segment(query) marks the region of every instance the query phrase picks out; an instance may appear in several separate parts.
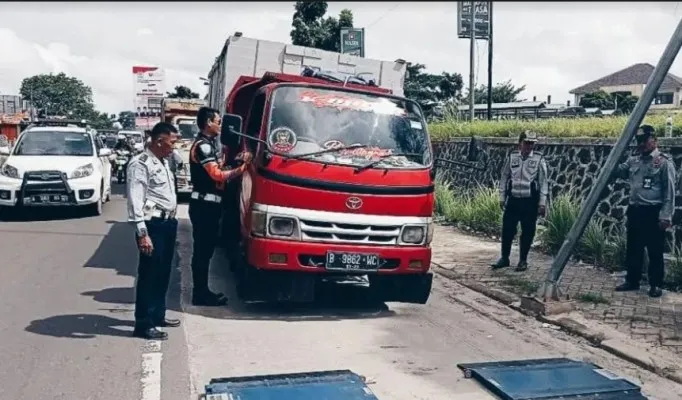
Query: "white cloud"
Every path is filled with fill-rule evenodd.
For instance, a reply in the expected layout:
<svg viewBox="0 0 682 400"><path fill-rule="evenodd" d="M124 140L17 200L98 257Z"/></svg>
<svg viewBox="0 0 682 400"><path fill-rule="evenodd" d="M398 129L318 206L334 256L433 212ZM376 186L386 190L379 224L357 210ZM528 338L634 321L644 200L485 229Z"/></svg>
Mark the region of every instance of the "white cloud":
<svg viewBox="0 0 682 400"><path fill-rule="evenodd" d="M0 93L17 93L22 79L37 73L63 72L77 77L92 87L97 107L110 113L133 107L131 65L158 65L166 69L168 90L181 83L203 94L206 90L198 78L206 75L228 35L239 30L246 36L288 42L294 3L164 3L163 10L155 3L5 3L3 7L3 25L0 32ZM522 95L527 98L552 96L554 102L563 102L571 98L568 91L589 81L638 62L657 62L682 13L674 3L495 3L494 82L510 79L517 85L526 84L527 90ZM353 9L355 25L367 28L367 57L391 60L400 58L425 64L430 72L460 72L467 85L469 70L469 42L456 36L456 3L345 3L329 2L329 12L336 15L343 8ZM477 65L475 72L479 83L486 83L487 43L480 40L477 47ZM682 62L676 61L672 71L682 76Z"/></svg>

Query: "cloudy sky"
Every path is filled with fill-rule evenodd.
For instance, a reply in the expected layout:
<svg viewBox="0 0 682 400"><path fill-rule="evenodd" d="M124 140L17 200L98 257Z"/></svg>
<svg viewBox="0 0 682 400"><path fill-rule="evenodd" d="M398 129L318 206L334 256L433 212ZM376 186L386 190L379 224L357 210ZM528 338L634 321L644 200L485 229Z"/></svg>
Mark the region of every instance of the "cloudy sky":
<svg viewBox="0 0 682 400"><path fill-rule="evenodd" d="M251 3L227 2L205 3L34 3L2 2L0 10L0 94L17 94L23 78L36 74L62 71L77 77L93 88L95 103L100 110L111 112L132 109L133 95L131 69L132 65L158 65L166 70L168 89L180 84L206 94L199 78L205 76L229 35L238 30L248 37L288 42L294 3ZM682 14L680 3L576 3L505 3L494 4L494 82L512 79L516 85L526 84L525 98L552 96L552 102L564 102L571 99L568 90L637 62L656 63ZM459 72L468 83L469 65L469 40L456 38L456 3L365 2L359 3L329 2L329 13L336 15L343 7L353 10L355 26L367 28L366 57L385 60L404 59L425 64L430 72ZM476 74L478 83L487 83L487 44L481 40L478 44ZM678 58L671 71L682 76L682 62Z"/></svg>

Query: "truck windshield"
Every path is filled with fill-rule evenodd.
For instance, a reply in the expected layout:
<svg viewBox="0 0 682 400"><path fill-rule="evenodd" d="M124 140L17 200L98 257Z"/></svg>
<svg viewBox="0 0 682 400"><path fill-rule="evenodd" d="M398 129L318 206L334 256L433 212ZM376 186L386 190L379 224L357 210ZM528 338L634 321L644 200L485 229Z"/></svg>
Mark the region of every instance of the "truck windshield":
<svg viewBox="0 0 682 400"><path fill-rule="evenodd" d="M194 119L181 119L177 121L178 125L178 130L181 135L181 139L193 139L199 132L198 126L196 124Z"/></svg>
<svg viewBox="0 0 682 400"><path fill-rule="evenodd" d="M274 151L289 154L293 156L319 152L305 158L314 161L346 165L357 167L373 162L375 168L423 168L431 163L431 154L423 117L416 103L405 99L396 99L376 95L327 89L285 86L275 89L267 135L268 146ZM346 150L322 151L342 147L352 147Z"/></svg>
<svg viewBox="0 0 682 400"><path fill-rule="evenodd" d="M94 153L90 134L78 132L58 131L36 131L34 132L25 132L22 136L14 151L14 155L19 156L92 156Z"/></svg>

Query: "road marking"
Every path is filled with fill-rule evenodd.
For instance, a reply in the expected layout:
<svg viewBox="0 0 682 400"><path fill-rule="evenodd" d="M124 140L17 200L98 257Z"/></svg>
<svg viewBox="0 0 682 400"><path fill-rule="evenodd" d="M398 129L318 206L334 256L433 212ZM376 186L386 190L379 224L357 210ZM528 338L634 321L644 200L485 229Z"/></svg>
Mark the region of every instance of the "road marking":
<svg viewBox="0 0 682 400"><path fill-rule="evenodd" d="M148 341L145 345L144 353L142 355L142 372L141 376L142 392L141 400L161 400L161 364L162 362L161 341Z"/></svg>

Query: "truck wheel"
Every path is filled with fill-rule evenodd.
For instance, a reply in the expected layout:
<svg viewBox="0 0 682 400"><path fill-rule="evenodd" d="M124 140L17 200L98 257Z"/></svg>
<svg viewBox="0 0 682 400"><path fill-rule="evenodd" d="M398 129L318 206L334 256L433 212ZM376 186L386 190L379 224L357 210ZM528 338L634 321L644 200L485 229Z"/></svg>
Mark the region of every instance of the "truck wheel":
<svg viewBox="0 0 682 400"><path fill-rule="evenodd" d="M379 275L369 276L370 289L374 297L378 300L385 302L398 302L418 304L426 304L431 293L433 275L429 272L424 274L396 275L383 276Z"/></svg>

